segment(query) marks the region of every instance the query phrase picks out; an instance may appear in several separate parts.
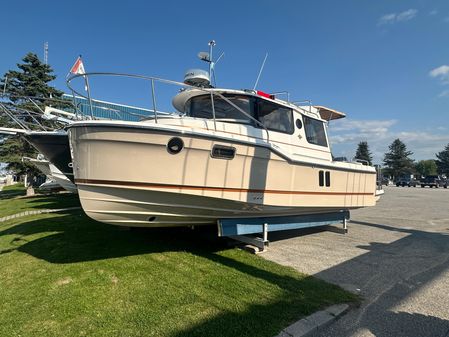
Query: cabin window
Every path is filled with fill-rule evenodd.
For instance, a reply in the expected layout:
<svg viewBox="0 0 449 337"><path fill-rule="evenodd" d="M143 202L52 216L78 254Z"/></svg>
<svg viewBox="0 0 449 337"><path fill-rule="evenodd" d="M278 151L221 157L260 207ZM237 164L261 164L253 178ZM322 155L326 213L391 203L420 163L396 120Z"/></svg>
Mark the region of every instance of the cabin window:
<svg viewBox="0 0 449 337"><path fill-rule="evenodd" d="M325 131L323 122L306 116L303 116L304 120L304 123L306 138L309 143L316 145L327 147L327 143Z"/></svg>
<svg viewBox="0 0 449 337"><path fill-rule="evenodd" d="M263 100L259 99L257 103L257 111L258 119L266 128L270 130L284 133L293 134L294 130L293 113L291 109Z"/></svg>
<svg viewBox="0 0 449 337"><path fill-rule="evenodd" d="M251 124L252 122L250 118L242 113L242 112L220 97L216 95L213 96L215 111L215 116L217 120L235 121L235 122ZM210 94L192 97L187 103L187 107L186 112L188 116L200 118L213 119L213 113ZM222 94L231 102L254 118L253 100L251 97L239 95L232 95Z"/></svg>

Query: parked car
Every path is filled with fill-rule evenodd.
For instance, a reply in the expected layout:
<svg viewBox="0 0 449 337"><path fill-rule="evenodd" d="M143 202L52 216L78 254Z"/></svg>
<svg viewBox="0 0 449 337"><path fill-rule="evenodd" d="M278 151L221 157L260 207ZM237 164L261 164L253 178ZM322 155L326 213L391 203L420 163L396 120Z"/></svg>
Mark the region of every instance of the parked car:
<svg viewBox="0 0 449 337"><path fill-rule="evenodd" d="M390 184L390 180L387 178L385 177L381 177L383 178L377 179L377 183L375 183L379 186L388 186Z"/></svg>
<svg viewBox="0 0 449 337"><path fill-rule="evenodd" d="M396 183L397 188L398 187L400 186L405 187L405 186L410 187L416 187L418 183L418 181L410 177L402 177L404 178L400 178Z"/></svg>
<svg viewBox="0 0 449 337"><path fill-rule="evenodd" d="M430 188L435 187L435 188L442 187L447 188L448 186L448 181L447 179L439 178L441 177L434 175L430 175L432 176L426 176L424 180L421 183L421 187L424 188L425 186L429 186Z"/></svg>

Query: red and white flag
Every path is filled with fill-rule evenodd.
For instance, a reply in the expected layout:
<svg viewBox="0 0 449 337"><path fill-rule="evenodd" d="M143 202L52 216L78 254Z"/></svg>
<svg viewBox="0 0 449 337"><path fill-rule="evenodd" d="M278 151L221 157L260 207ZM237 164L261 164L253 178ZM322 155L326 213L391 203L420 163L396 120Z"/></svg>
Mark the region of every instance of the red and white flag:
<svg viewBox="0 0 449 337"><path fill-rule="evenodd" d="M82 61L81 56L79 56L76 61L72 67L70 71L70 73L75 74L85 74L85 71L84 66Z"/></svg>

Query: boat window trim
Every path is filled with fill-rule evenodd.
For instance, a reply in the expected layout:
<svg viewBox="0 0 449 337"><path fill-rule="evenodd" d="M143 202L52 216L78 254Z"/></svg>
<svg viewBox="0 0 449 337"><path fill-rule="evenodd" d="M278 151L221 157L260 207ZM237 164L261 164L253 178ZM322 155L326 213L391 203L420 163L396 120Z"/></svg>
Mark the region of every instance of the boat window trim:
<svg viewBox="0 0 449 337"><path fill-rule="evenodd" d="M188 110L187 116L194 118L201 118L205 119L232 122L229 120L233 118L227 117L222 118L215 116L217 115L216 108L216 102L218 97L222 102L228 103L230 107L235 109L242 116L234 122L246 125L253 125L255 117L254 108L254 100L253 96L241 94L225 93L219 94L221 93L213 92L211 90L211 94L206 94L196 95L189 98L185 103L186 111ZM192 115L191 109L192 100L199 98L204 99L209 99L209 103L211 106L211 118L204 117ZM227 101L233 98L246 98L248 101L248 105L253 108L252 111L246 112L236 104L232 102ZM210 98L213 96L218 96L213 98L213 100ZM246 118L248 120L243 120L242 118ZM212 108L212 104L214 105Z"/></svg>
<svg viewBox="0 0 449 337"><path fill-rule="evenodd" d="M326 129L324 123L324 121L314 118L304 115L302 115L304 127L304 131L306 138L306 139L309 144L328 148L328 146L329 142L328 142ZM321 124L319 125L322 126L323 136L322 140L324 140L324 143L316 142L311 141L308 132L309 127L307 125L309 120L316 122Z"/></svg>
<svg viewBox="0 0 449 337"><path fill-rule="evenodd" d="M293 109L285 106L259 97L255 97L254 105L254 109L257 120L267 129L270 131L275 132L291 135L293 135L295 131L295 122L294 118ZM266 104L271 104L276 106L279 108L287 110L287 113L291 114L290 115L290 130L288 131L283 131L279 129L271 128L266 125L260 120L259 111L259 103L262 102Z"/></svg>

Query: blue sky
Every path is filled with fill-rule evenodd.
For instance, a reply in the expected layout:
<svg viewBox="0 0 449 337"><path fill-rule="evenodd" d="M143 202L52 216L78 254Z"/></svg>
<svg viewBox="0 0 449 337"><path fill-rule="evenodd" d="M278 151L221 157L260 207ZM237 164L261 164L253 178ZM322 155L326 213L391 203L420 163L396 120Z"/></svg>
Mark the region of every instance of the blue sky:
<svg viewBox="0 0 449 337"><path fill-rule="evenodd" d="M293 99L311 99L314 104L328 106L347 113L346 120L331 122L330 126L334 155L352 157L359 141L366 140L379 163L390 142L399 136L414 153L414 159L430 159L449 142L449 1L374 1L364 0L342 1L233 1L207 3L203 1L166 1L153 4L148 1L32 1L8 2L2 21L3 30L0 59L0 74L12 68L29 50L43 56L43 42L49 42L49 62L59 77L53 84L60 89L66 89L64 78L78 55L82 53L86 71L106 71L145 74L181 81L186 68L205 67L196 57L198 51L207 50L207 43L211 38L217 41L216 53L226 52L217 67L217 82L219 86L234 88L252 88L265 53L269 54L258 88L267 92L289 90ZM149 87L143 83L93 80L91 86L95 98L150 107Z"/></svg>

